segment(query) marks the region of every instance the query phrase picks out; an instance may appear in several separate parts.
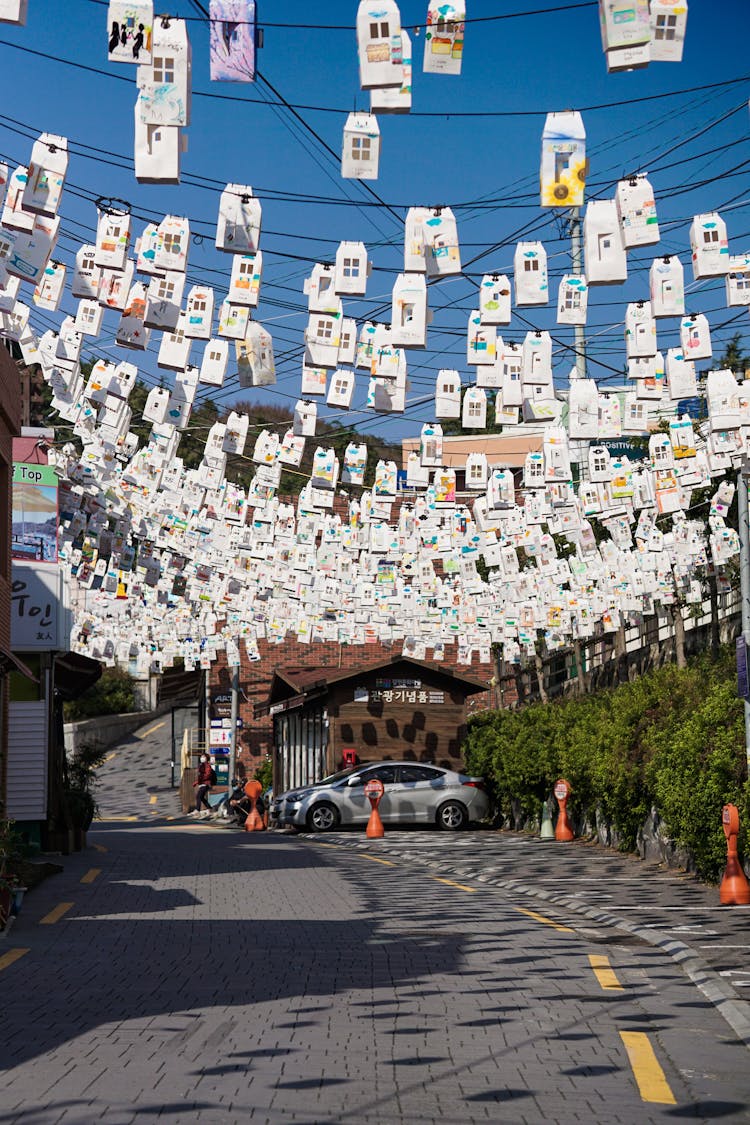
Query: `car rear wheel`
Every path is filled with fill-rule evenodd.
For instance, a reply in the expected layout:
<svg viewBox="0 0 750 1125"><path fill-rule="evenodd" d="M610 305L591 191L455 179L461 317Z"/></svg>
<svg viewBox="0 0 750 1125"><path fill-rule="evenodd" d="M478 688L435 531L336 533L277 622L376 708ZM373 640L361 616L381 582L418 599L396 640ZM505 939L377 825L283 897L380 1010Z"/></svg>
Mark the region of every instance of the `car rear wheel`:
<svg viewBox="0 0 750 1125"><path fill-rule="evenodd" d="M325 832L334 830L340 824L340 814L333 804L325 802L318 803L308 812L306 820L308 829L313 832Z"/></svg>
<svg viewBox="0 0 750 1125"><path fill-rule="evenodd" d="M457 801L451 801L443 804L439 807L436 817L437 824L440 829L448 831L457 831L463 828L467 825L469 819L468 812L465 806Z"/></svg>

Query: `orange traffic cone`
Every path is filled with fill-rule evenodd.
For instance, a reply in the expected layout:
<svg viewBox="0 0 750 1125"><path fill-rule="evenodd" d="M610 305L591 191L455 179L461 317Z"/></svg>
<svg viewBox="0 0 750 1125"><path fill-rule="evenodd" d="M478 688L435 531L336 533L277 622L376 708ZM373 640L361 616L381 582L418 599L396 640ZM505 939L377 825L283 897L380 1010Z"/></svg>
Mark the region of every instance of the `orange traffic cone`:
<svg viewBox="0 0 750 1125"><path fill-rule="evenodd" d="M379 838L384 837L384 828L377 806L377 804L373 803L372 810L366 829L366 836L369 838Z"/></svg>
<svg viewBox="0 0 750 1125"><path fill-rule="evenodd" d="M264 816L258 811L256 807L252 807L245 821L245 831L261 831L265 830Z"/></svg>

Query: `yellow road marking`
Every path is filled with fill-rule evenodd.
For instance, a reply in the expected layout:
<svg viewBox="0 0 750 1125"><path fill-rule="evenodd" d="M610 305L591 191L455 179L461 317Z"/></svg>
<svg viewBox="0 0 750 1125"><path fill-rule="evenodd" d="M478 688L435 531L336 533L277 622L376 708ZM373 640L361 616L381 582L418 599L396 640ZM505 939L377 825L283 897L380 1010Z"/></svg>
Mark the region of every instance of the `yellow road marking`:
<svg viewBox="0 0 750 1125"><path fill-rule="evenodd" d="M675 1105L676 1100L667 1082L664 1072L657 1059L647 1033L641 1032L620 1032L621 1037L643 1101L653 1103Z"/></svg>
<svg viewBox="0 0 750 1125"><path fill-rule="evenodd" d="M96 868L92 868L81 878L80 882L83 884L89 884L93 882L98 876L101 873L101 869Z"/></svg>
<svg viewBox="0 0 750 1125"><path fill-rule="evenodd" d="M622 991L623 988L610 964L608 957L604 955L589 955L589 960L591 967L598 982L603 990L615 990Z"/></svg>
<svg viewBox="0 0 750 1125"><path fill-rule="evenodd" d="M338 847L338 845L323 843L318 843L317 845L318 847L327 848L334 848Z"/></svg>
<svg viewBox="0 0 750 1125"><path fill-rule="evenodd" d="M101 818L101 823L118 822L135 822L138 818L135 816L112 816L110 817Z"/></svg>
<svg viewBox="0 0 750 1125"><path fill-rule="evenodd" d="M94 768L99 768L116 757L116 752L112 752L104 758L101 762L94 766Z"/></svg>
<svg viewBox="0 0 750 1125"><path fill-rule="evenodd" d="M363 857L375 862L379 863L383 865L392 866L396 865L392 862L366 853L362 853Z"/></svg>
<svg viewBox="0 0 750 1125"><path fill-rule="evenodd" d="M104 846L100 844L92 844L94 849L101 853L107 853L108 849Z"/></svg>
<svg viewBox="0 0 750 1125"><path fill-rule="evenodd" d="M451 880L435 876L430 876L434 880L444 884L464 891L468 893L476 893L476 888L470 887Z"/></svg>
<svg viewBox="0 0 750 1125"><path fill-rule="evenodd" d="M40 924L53 924L60 920L74 905L72 902L62 902L43 918L40 920Z"/></svg>
<svg viewBox="0 0 750 1125"><path fill-rule="evenodd" d="M158 796L156 795L152 795L149 800L150 805L154 805L156 804L158 800Z"/></svg>
<svg viewBox="0 0 750 1125"><path fill-rule="evenodd" d="M147 737L164 726L166 722L162 721L149 728L150 729L138 736L141 740Z"/></svg>
<svg viewBox="0 0 750 1125"><path fill-rule="evenodd" d="M573 933L573 929L556 922L542 915L530 910L515 905L515 910L524 914L539 922L547 925L560 932Z"/></svg>
<svg viewBox="0 0 750 1125"><path fill-rule="evenodd" d="M4 969L8 967L27 953L29 952L29 948L15 948L0 957L0 970Z"/></svg>

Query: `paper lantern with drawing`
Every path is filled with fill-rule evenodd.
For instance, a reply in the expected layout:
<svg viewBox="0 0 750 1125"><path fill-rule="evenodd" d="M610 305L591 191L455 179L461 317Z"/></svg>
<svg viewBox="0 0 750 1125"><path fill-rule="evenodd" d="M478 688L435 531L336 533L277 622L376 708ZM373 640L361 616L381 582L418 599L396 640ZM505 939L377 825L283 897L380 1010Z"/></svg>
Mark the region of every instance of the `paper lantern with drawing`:
<svg viewBox="0 0 750 1125"><path fill-rule="evenodd" d="M401 33L401 81L399 86L375 87L370 89L370 109L372 113L381 114L396 114L407 113L411 110L412 102L412 46L411 39L407 32L402 28Z"/></svg>
<svg viewBox="0 0 750 1125"><path fill-rule="evenodd" d="M139 96L135 109L134 163L136 180L140 183L163 183L176 184L180 183L181 159L186 143L180 127L161 124L144 123Z"/></svg>
<svg viewBox="0 0 750 1125"><path fill-rule="evenodd" d="M68 166L68 143L66 138L46 133L42 133L34 143L22 200L24 211L51 216L56 215L61 198Z"/></svg>
<svg viewBox="0 0 750 1125"><path fill-rule="evenodd" d="M210 339L206 345L201 363L199 379L201 383L213 386L221 386L227 369L229 354L229 344L227 340Z"/></svg>
<svg viewBox="0 0 750 1125"><path fill-rule="evenodd" d="M349 295L365 296L367 281L371 268L367 256L367 250L362 242L345 242L340 243L336 253L334 284L334 291L339 296Z"/></svg>
<svg viewBox="0 0 750 1125"><path fill-rule="evenodd" d="M460 75L463 54L464 34L464 27L466 16L466 4L459 0L455 3L446 3L439 0L433 0L428 7L424 34L425 38L423 69L424 73L455 75Z"/></svg>
<svg viewBox="0 0 750 1125"><path fill-rule="evenodd" d="M680 62L682 58L685 38L688 12L687 0L650 0L651 42L650 47L652 61Z"/></svg>
<svg viewBox="0 0 750 1125"><path fill-rule="evenodd" d="M135 64L150 64L152 57L153 25L153 0L110 0L108 11L107 31L108 41L108 61Z"/></svg>
<svg viewBox="0 0 750 1125"><path fill-rule="evenodd" d="M209 11L209 57L211 81L241 82L246 83L255 80L256 17L256 0L210 0Z"/></svg>
<svg viewBox="0 0 750 1125"><path fill-rule="evenodd" d="M549 113L546 118L542 139L542 149L540 175L541 207L577 207L583 204L588 163L586 157L586 136L581 115L573 111Z"/></svg>
<svg viewBox="0 0 750 1125"><path fill-rule="evenodd" d="M584 219L584 272L589 286L596 284L613 284L627 280L627 257L620 223L618 217L615 200L598 200L587 203Z"/></svg>
<svg viewBox="0 0 750 1125"><path fill-rule="evenodd" d="M657 243L660 237L654 193L650 183L645 175L634 175L617 183L615 201L624 244L627 249L637 246Z"/></svg>
<svg viewBox="0 0 750 1125"><path fill-rule="evenodd" d="M585 276L564 274L561 280L558 291L557 321L562 324L585 325L587 317L588 287Z"/></svg>
<svg viewBox="0 0 750 1125"><path fill-rule="evenodd" d="M684 272L680 259L674 255L668 255L653 261L649 275L652 312L654 317L681 316L685 313L684 294Z"/></svg>
<svg viewBox="0 0 750 1125"><path fill-rule="evenodd" d="M401 20L399 9L394 0L360 0L356 20L360 83L362 89L371 89L379 87L402 87L402 53Z"/></svg>
<svg viewBox="0 0 750 1125"><path fill-rule="evenodd" d="M541 242L518 242L516 248L514 258L514 276L516 306L527 306L547 304L549 300L549 293L546 250Z"/></svg>
<svg viewBox="0 0 750 1125"><path fill-rule="evenodd" d="M139 66L137 71L138 107L144 124L185 127L190 124L192 55L186 21L163 15L154 23L152 55L150 63Z"/></svg>
<svg viewBox="0 0 750 1125"><path fill-rule="evenodd" d="M363 180L377 180L378 170L380 150L380 131L375 115L354 112L348 115L343 134L341 173L342 178L351 178Z"/></svg>
<svg viewBox="0 0 750 1125"><path fill-rule="evenodd" d="M695 280L712 277L723 276L728 273L730 260L726 224L718 213L713 212L695 216L690 227L690 241L694 276Z"/></svg>
<svg viewBox="0 0 750 1125"><path fill-rule="evenodd" d="M27 17L28 0L0 0L0 23L4 23L20 25L25 25Z"/></svg>
<svg viewBox="0 0 750 1125"><path fill-rule="evenodd" d="M251 186L229 183L221 194L215 244L218 250L239 254L255 253L259 248L262 214L261 202L253 196Z"/></svg>
<svg viewBox="0 0 750 1125"><path fill-rule="evenodd" d="M729 257L729 271L726 277L726 285L727 305L731 307L736 306L745 306L750 305L750 253L746 253Z"/></svg>
<svg viewBox="0 0 750 1125"><path fill-rule="evenodd" d="M480 316L483 324L505 325L510 323L511 317L511 287L507 276L496 274L485 274L482 279L479 291Z"/></svg>

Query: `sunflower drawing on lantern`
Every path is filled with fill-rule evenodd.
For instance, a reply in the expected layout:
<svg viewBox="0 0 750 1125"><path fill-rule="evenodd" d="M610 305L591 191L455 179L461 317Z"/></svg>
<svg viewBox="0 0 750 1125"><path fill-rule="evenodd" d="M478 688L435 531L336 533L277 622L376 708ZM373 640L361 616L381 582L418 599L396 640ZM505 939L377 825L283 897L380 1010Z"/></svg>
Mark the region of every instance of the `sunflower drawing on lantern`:
<svg viewBox="0 0 750 1125"><path fill-rule="evenodd" d="M577 112L567 111L560 113L549 113L546 118L542 139L542 150L540 176L541 205L551 207L574 207L583 205L588 164L585 145L586 137L581 115Z"/></svg>

